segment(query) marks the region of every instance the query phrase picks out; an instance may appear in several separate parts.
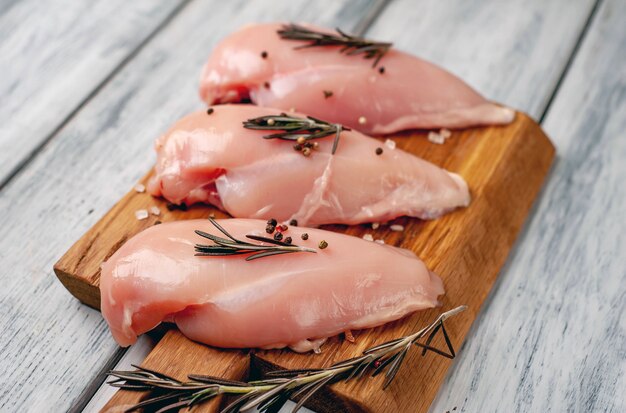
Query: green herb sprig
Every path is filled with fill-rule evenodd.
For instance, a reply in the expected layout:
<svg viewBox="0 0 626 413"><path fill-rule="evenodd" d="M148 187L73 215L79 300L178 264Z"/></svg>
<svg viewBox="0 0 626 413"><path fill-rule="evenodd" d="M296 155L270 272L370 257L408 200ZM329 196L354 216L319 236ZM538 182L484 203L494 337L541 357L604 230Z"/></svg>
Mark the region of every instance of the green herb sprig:
<svg viewBox="0 0 626 413"><path fill-rule="evenodd" d="M297 49L325 46L341 46L340 53L351 55L363 54L365 59L374 59L372 67L376 67L379 62L392 46L392 43L374 41L347 34L338 28L336 30L337 34L331 34L317 31L295 24L284 25L277 32L282 39L301 41L307 41L310 43L295 48Z"/></svg>
<svg viewBox="0 0 626 413"><path fill-rule="evenodd" d="M331 152L333 154L336 152L341 132L351 130L339 124L333 124L308 116L305 118L289 115L283 113L279 115L269 115L246 120L243 123L244 128L255 130L260 130L283 131L262 136L266 139L280 139L298 142L298 144L302 144L311 140L322 138L331 135L335 135Z"/></svg>
<svg viewBox="0 0 626 413"><path fill-rule="evenodd" d="M262 412L277 412L289 398L299 400L292 411L296 412L317 392L326 385L337 382L363 378L366 374L373 376L385 373L383 389L388 387L397 374L409 350L415 346L422 348L422 357L428 351L452 359L456 354L444 325L445 320L465 310L468 306L460 306L442 314L428 326L413 334L387 342L365 350L361 356L340 362L322 369L288 370L270 372L265 380L246 382L233 381L205 375L188 375L188 381L183 382L159 372L136 366L134 371L112 371L108 373L114 379L108 384L125 390L153 391L153 396L129 408L127 412L136 411L143 408L156 409L160 413L194 406L221 394L238 396L231 403L221 410L221 413L235 413L257 407ZM441 329L448 351L439 350L430 345L436 333ZM426 336L425 343L418 342Z"/></svg>
<svg viewBox="0 0 626 413"><path fill-rule="evenodd" d="M304 252L317 253L314 249L291 244L265 237L252 235L246 235L247 238L267 244L272 245L256 244L236 239L212 218L208 219L226 238L217 236L196 229L195 233L216 243L212 245L196 244L195 246L196 256L227 256L247 254L253 254L246 257L246 261L250 261L255 259L282 254L300 252Z"/></svg>

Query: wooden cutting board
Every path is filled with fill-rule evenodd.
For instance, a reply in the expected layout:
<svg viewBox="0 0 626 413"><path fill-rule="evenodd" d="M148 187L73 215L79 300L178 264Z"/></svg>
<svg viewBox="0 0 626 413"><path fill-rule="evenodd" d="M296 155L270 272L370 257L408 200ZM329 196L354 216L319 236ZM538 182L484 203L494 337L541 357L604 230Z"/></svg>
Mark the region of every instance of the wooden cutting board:
<svg viewBox="0 0 626 413"><path fill-rule="evenodd" d="M463 176L468 182L473 198L471 205L433 221L403 218L393 221L406 227L403 232L392 232L387 225L373 231L369 225L350 226L329 226L325 228L357 236L369 233L387 243L413 250L434 271L443 278L446 290L442 308L421 312L378 328L355 332L356 342L351 344L339 336L326 343L321 354L296 354L287 350L258 351L222 350L191 342L172 327L143 363L145 367L159 370L183 380L188 373L206 374L241 380L258 377L268 370L279 368L307 368L328 366L338 361L359 355L366 348L417 331L443 311L462 304L468 305L468 310L446 323L455 347L459 348L500 270L545 179L555 154L553 145L535 122L524 114L518 113L515 121L507 126L477 128L456 132L442 145L430 143L423 132L397 134L393 138L399 147ZM195 206L186 211L168 211L163 200L131 190L55 264L54 270L59 279L73 295L89 306L99 308L100 301L99 288L100 265L132 236L159 221L168 221L226 215L210 207ZM334 384L318 394L307 406L321 413L343 411L400 412L426 412L437 392L451 361L431 353L422 358L420 351L411 351L394 382L384 392L381 388L382 376ZM146 394L119 390L105 407L105 411L123 411L122 407L137 403ZM135 211L158 205L162 214L140 221L135 218ZM226 401L217 399L195 411L214 411Z"/></svg>

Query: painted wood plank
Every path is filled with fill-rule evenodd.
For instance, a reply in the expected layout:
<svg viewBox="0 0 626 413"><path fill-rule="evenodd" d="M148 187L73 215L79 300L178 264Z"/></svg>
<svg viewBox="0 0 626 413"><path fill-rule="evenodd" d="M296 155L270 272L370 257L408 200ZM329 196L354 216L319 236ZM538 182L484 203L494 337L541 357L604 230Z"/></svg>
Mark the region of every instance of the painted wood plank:
<svg viewBox="0 0 626 413"><path fill-rule="evenodd" d="M102 0L85 2L68 0L39 1L35 0L25 0L0 6L0 92L3 101L0 107L0 187L13 171L29 158L79 105L168 17L183 1L177 0L158 4L150 0L131 1L117 0Z"/></svg>
<svg viewBox="0 0 626 413"><path fill-rule="evenodd" d="M601 4L578 54L547 114L544 126L557 145L559 157L534 217L509 264L461 352L463 356L459 358L431 411L440 413L458 406L457 411L476 412L514 411L623 412L626 408L626 283L626 238L625 234L626 200L626 141L624 133L626 126L626 3L620 0L605 0Z"/></svg>
<svg viewBox="0 0 626 413"><path fill-rule="evenodd" d="M521 110L538 119L541 115L555 88L593 6L595 0L581 0L574 2L567 0L514 0L505 2L496 0L429 0L417 2L410 0L394 0L384 11L367 33L368 37L392 40L396 46L440 65L458 75L488 98Z"/></svg>
<svg viewBox="0 0 626 413"><path fill-rule="evenodd" d="M4 334L0 335L0 372L13 380L0 380L0 411L65 411L77 400L85 387L107 364L117 348L99 313L82 305L67 292L52 273L52 265L67 248L114 204L154 162L152 141L181 115L202 105L197 95L198 78L203 63L215 43L222 37L246 23L281 19L310 21L325 25L354 28L371 7L378 6L376 1L328 1L312 2L306 0L273 2L271 8L264 2L237 1L225 2L215 0L192 3L173 20L80 111L7 186L0 191L0 229L0 261L5 272L0 273L0 320Z"/></svg>

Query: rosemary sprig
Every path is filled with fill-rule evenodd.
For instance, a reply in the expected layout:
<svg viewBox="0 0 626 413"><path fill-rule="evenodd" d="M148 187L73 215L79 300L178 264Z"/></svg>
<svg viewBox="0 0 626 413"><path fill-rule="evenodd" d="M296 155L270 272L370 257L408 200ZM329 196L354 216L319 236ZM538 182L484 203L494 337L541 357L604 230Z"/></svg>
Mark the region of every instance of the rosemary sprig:
<svg viewBox="0 0 626 413"><path fill-rule="evenodd" d="M246 238L272 245L256 244L236 239L212 218L208 219L226 238L213 235L196 229L195 233L216 243L212 245L196 244L195 246L196 256L226 256L248 254L253 254L246 257L246 261L274 255L298 252L309 252L316 253L317 251L310 248L289 244L266 237L251 235L246 235Z"/></svg>
<svg viewBox="0 0 626 413"><path fill-rule="evenodd" d="M299 25L293 24L284 25L277 32L282 39L301 41L308 41L308 44L296 47L296 49L324 46L342 46L339 52L349 55L363 54L365 59L374 59L372 67L376 67L380 60L388 51L392 47L392 43L368 40L363 38L346 34L338 28L336 30L337 34L332 34L315 31Z"/></svg>
<svg viewBox="0 0 626 413"><path fill-rule="evenodd" d="M338 124L332 124L315 118L310 116L303 118L283 113L279 115L271 115L254 118L243 122L244 128L256 130L264 130L283 131L263 136L266 139L279 139L295 141L301 146L310 140L322 138L331 135L335 135L331 153L334 154L337 148L341 132L350 129Z"/></svg>
<svg viewBox="0 0 626 413"><path fill-rule="evenodd" d="M340 362L327 368L317 369L273 371L267 374L268 378L263 380L247 382L232 381L204 375L188 375L188 381L182 382L158 372L136 366L134 371L111 371L107 374L115 379L107 383L113 386L128 390L152 390L153 396L129 408L127 413L148 407L164 412L195 405L221 394L226 394L239 396L220 413L235 413L257 407L261 412L277 412L290 397L299 400L292 412L298 410L318 391L326 385L343 380L360 379L367 374L374 376L385 373L383 389L387 388L397 374L408 352L414 345L422 349L422 357L429 351L453 359L456 354L444 325L445 320L465 310L467 306L460 306L440 315L433 323L413 334L387 342L365 350L361 356ZM430 344L438 331L442 331L447 347L447 352L434 348ZM427 336L425 343L418 342Z"/></svg>

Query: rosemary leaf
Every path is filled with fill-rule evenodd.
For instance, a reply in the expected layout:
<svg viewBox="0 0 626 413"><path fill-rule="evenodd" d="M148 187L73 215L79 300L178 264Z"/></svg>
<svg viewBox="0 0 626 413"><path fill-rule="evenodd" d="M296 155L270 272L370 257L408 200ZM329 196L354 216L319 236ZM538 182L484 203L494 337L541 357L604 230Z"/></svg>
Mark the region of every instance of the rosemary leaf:
<svg viewBox="0 0 626 413"><path fill-rule="evenodd" d="M322 138L332 135L335 135L331 152L333 155L336 151L340 135L342 131L351 130L339 124L332 124L322 120L309 116L305 118L283 114L281 115L270 115L249 119L243 122L244 128L255 130L282 131L262 136L266 139L279 139L291 141L298 141L302 138L305 143L311 140Z"/></svg>
<svg viewBox="0 0 626 413"><path fill-rule="evenodd" d="M359 54L363 54L365 59L374 59L372 67L376 67L381 59L389 50L392 46L392 43L368 40L364 38L350 35L337 28L336 30L337 34L317 31L295 24L284 25L277 32L282 39L300 41L309 41L307 44L295 47L295 49L302 49L314 47L335 46L341 46L338 52L350 56Z"/></svg>
<svg viewBox="0 0 626 413"><path fill-rule="evenodd" d="M317 253L314 249L303 247L293 244L289 244L268 238L251 235L247 235L248 238L271 244L271 245L254 244L234 238L220 225L212 218L208 220L223 234L229 238L228 239L213 235L196 229L195 233L202 237L213 241L216 245L195 244L195 256L205 257L250 254L245 261L250 261L256 259L280 254L300 252L306 252Z"/></svg>
<svg viewBox="0 0 626 413"><path fill-rule="evenodd" d="M301 409L307 401L325 385L329 383L329 382L335 377L331 375L317 383L304 395L302 397L294 407L291 413L294 413Z"/></svg>
<svg viewBox="0 0 626 413"><path fill-rule="evenodd" d="M294 411L299 409L324 386L340 380L359 379L369 372L373 377L386 370L383 389L387 388L396 376L409 350L414 344L423 349L429 350L446 357L454 358L455 354L451 341L443 324L444 320L464 310L466 306L461 306L442 314L431 324L415 333L365 350L362 356L353 358L322 369L285 370L275 371L267 375L273 378L245 383L203 375L188 375L189 381L182 382L161 373L138 367L136 371L111 371L108 375L114 378L109 384L116 387L131 390L152 390L156 392L154 396L132 407L127 411L135 411L147 406L155 408L162 403L173 401L157 410L162 412L171 411L199 404L220 394L234 394L238 397L221 411L224 413L236 413L256 406L261 412L276 413L289 397L299 399ZM438 331L442 331L450 354L429 345ZM418 342L426 337L425 343ZM270 246L275 249L280 246Z"/></svg>

